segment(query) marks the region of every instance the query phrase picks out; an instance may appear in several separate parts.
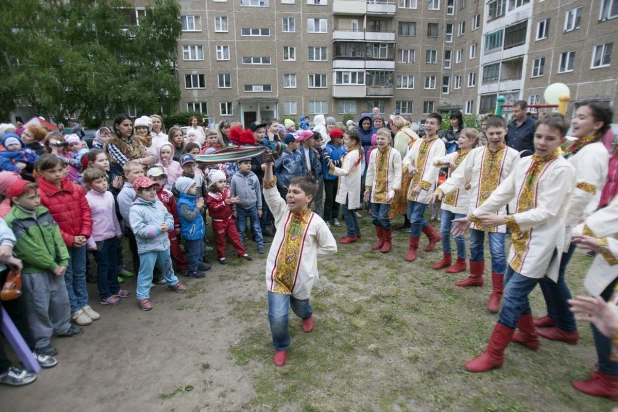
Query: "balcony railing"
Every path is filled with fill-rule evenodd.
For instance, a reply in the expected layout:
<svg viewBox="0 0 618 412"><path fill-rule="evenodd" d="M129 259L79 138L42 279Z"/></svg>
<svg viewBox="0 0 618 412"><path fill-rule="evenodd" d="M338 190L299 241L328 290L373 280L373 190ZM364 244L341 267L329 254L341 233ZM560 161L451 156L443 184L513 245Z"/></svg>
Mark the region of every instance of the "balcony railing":
<svg viewBox="0 0 618 412"><path fill-rule="evenodd" d="M394 15L396 11L396 0L367 0L367 4L366 9L367 14L375 14L390 15Z"/></svg>
<svg viewBox="0 0 618 412"><path fill-rule="evenodd" d="M370 41L393 42L395 41L395 31L372 31L368 30L364 31L360 30L340 29L335 27L333 34L333 40L354 41L363 40Z"/></svg>
<svg viewBox="0 0 618 412"><path fill-rule="evenodd" d="M390 86L368 86L366 91L366 95L369 96L392 96L393 94L393 87L392 85Z"/></svg>

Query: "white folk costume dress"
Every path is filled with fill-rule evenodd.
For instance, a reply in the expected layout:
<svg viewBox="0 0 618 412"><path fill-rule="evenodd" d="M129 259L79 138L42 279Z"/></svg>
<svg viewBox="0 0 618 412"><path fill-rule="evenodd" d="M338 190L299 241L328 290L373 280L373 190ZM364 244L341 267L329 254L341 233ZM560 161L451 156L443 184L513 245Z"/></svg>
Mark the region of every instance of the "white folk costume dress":
<svg viewBox="0 0 618 412"><path fill-rule="evenodd" d="M317 255L334 254L337 250L337 244L329 229L320 216L307 209L297 213L289 210L286 200L282 199L276 187L276 182L264 182L264 192L266 202L274 217L277 230L268 255L265 275L267 290L274 293L288 295L300 300L309 299L314 281L319 277L317 266Z"/></svg>
<svg viewBox="0 0 618 412"><path fill-rule="evenodd" d="M438 189L445 196L470 184L468 210L473 211L484 203L492 193L509 175L519 160L519 152L503 144L495 151L491 151L488 146L472 149L457 169L452 172L450 176ZM484 228L477 223L473 223L470 228L489 232L506 233L506 225L490 228ZM506 203L497 211L497 215L506 215Z"/></svg>
<svg viewBox="0 0 618 412"><path fill-rule="evenodd" d="M371 191L371 203L384 204L390 203L394 200L395 193L399 191L401 184L402 173L401 158L400 152L389 146L383 151L376 149L370 153L370 158L365 181L365 188ZM386 201L389 196L391 201Z"/></svg>
<svg viewBox="0 0 618 412"><path fill-rule="evenodd" d="M466 183L465 187L459 188L443 197L441 204L441 209L448 211L454 214L460 214L467 215L469 210L469 196L470 184ZM451 162L455 164L456 168L460 165L470 152L471 149L464 151L460 149L455 152L448 154L442 158L438 158L434 163L435 166L442 167L449 165ZM448 178L455 169L448 169Z"/></svg>
<svg viewBox="0 0 618 412"><path fill-rule="evenodd" d="M575 169L557 151L544 157L533 155L520 160L509 175L487 199L471 215L472 220L480 224L478 217L504 208L510 201L514 199L512 214L506 217L507 226L512 230L512 243L508 259L509 264L514 271L526 277L538 279L546 275L555 282L558 278L559 263L564 247L564 238L566 210L565 206L575 185Z"/></svg>
<svg viewBox="0 0 618 412"><path fill-rule="evenodd" d="M361 183L362 167L359 159L361 159L359 151L356 147L349 148L341 160L341 168L334 167L330 169L329 173L340 177L338 180L338 191L335 201L342 205L346 205L346 198L348 202L348 210L360 209Z"/></svg>
<svg viewBox="0 0 618 412"><path fill-rule="evenodd" d="M433 193L439 173L440 167L434 166L434 159L445 156L445 146L441 139L436 135L433 139L429 140L426 138L416 140L412 148L408 153L403 160L403 170L408 172L408 166L412 165L417 168L418 173L413 176L408 188L407 196L407 200L410 201L428 204L429 198ZM421 191L416 195L412 194L413 189L416 185L420 185Z"/></svg>

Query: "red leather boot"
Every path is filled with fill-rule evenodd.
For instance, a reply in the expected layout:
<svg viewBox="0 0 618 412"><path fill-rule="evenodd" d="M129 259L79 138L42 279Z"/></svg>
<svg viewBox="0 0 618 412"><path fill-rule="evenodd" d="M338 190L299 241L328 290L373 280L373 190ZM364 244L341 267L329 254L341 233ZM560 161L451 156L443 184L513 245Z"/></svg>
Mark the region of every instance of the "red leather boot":
<svg viewBox="0 0 618 412"><path fill-rule="evenodd" d="M504 359L504 352L511 340L515 330L504 326L499 323L497 323L489 342L487 350L480 356L466 363L465 368L471 372L485 372L503 365Z"/></svg>
<svg viewBox="0 0 618 412"><path fill-rule="evenodd" d="M426 252L433 250L433 249L437 243L441 241L441 236L432 226L428 224L422 231L428 238L429 242L428 246L425 249Z"/></svg>
<svg viewBox="0 0 618 412"><path fill-rule="evenodd" d="M284 366L286 362L288 350L285 351L276 351L274 356L273 361L276 366Z"/></svg>
<svg viewBox="0 0 618 412"><path fill-rule="evenodd" d="M381 249L382 254L383 253L387 253L391 250L392 246L392 231L390 230L383 230L384 238L384 243Z"/></svg>
<svg viewBox="0 0 618 412"><path fill-rule="evenodd" d="M314 320L312 316L308 317L310 318L304 319L302 321L302 330L306 333L312 332L312 331L314 327Z"/></svg>
<svg viewBox="0 0 618 412"><path fill-rule="evenodd" d="M557 327L551 327L549 328L542 328L537 331L539 335L549 340L565 342L569 344L575 345L578 341L579 335L577 331L573 332L566 332L561 330Z"/></svg>
<svg viewBox="0 0 618 412"><path fill-rule="evenodd" d="M413 261L417 258L417 253L420 237L416 237L412 236L410 238L409 247L409 251L406 257L407 262L408 261Z"/></svg>
<svg viewBox="0 0 618 412"><path fill-rule="evenodd" d="M384 231L383 227L379 226L376 226L376 231L378 242L370 248L373 250L377 250L382 248L384 244L385 241L384 236Z"/></svg>
<svg viewBox="0 0 618 412"><path fill-rule="evenodd" d="M556 321L547 315L540 318L535 318L533 321L536 328L545 328L554 327L557 325Z"/></svg>
<svg viewBox="0 0 618 412"><path fill-rule="evenodd" d="M467 268L466 259L464 258L460 258L458 257L454 265L446 270L447 273L457 273L465 271Z"/></svg>
<svg viewBox="0 0 618 412"><path fill-rule="evenodd" d="M470 276L466 279L455 283L456 286L464 287L477 286L481 287L484 283L483 275L484 271L484 261L476 262L470 261Z"/></svg>
<svg viewBox="0 0 618 412"><path fill-rule="evenodd" d="M437 270L449 267L450 266L452 262L450 253L443 253L443 259L437 263L432 266L433 269Z"/></svg>
<svg viewBox="0 0 618 412"><path fill-rule="evenodd" d="M535 327L533 321L531 313L520 317L517 324L519 331L513 335L511 342L519 343L532 350L537 350L540 345L540 341Z"/></svg>
<svg viewBox="0 0 618 412"><path fill-rule="evenodd" d="M504 275L492 272L492 290L487 307L490 312L497 313L500 308L500 302L503 295L504 287Z"/></svg>
<svg viewBox="0 0 618 412"><path fill-rule="evenodd" d="M584 381L573 381L572 386L576 389L588 395L608 398L613 401L618 401L618 376L608 375L598 370L593 372L588 380Z"/></svg>

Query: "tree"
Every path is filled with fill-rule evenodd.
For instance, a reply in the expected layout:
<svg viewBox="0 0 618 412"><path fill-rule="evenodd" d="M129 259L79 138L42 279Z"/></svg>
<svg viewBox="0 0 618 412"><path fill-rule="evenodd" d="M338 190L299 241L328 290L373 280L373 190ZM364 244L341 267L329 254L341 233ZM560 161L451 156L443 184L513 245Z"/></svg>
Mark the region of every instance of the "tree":
<svg viewBox="0 0 618 412"><path fill-rule="evenodd" d="M38 112L59 121L77 113L83 121L97 122L126 111L128 107L136 107L141 115L173 111L181 93L175 74L177 40L181 33L180 8L175 0L152 0L144 15L140 15L138 23L135 9L123 0L96 1L90 0L0 0L0 7L3 11L3 26L10 29L0 30L0 48L2 55L0 59L0 119L6 119L17 106L30 105Z"/></svg>

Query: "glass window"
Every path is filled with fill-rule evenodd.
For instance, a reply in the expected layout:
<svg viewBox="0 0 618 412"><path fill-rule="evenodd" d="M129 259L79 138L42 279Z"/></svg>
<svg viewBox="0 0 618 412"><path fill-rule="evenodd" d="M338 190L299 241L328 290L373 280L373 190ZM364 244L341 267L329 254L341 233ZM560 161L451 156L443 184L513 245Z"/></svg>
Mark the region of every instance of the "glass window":
<svg viewBox="0 0 618 412"><path fill-rule="evenodd" d="M324 114L328 113L328 102L326 101L309 101L309 114Z"/></svg>
<svg viewBox="0 0 618 412"><path fill-rule="evenodd" d="M284 88L296 88L296 74L284 74Z"/></svg>
<svg viewBox="0 0 618 412"><path fill-rule="evenodd" d="M295 32L295 19L292 17L286 17L282 18L282 32Z"/></svg>
<svg viewBox="0 0 618 412"><path fill-rule="evenodd" d="M592 64L592 68L606 67L610 66L612 50L613 48L613 41L612 43L608 43L601 45L596 46L593 53Z"/></svg>
<svg viewBox="0 0 618 412"><path fill-rule="evenodd" d="M327 31L327 19L308 18L307 22L308 26L308 32L311 33L326 33Z"/></svg>
<svg viewBox="0 0 618 412"><path fill-rule="evenodd" d="M232 102L221 102L220 105L220 115L223 116L231 116L233 115L232 110Z"/></svg>
<svg viewBox="0 0 618 412"><path fill-rule="evenodd" d="M543 76L544 71L545 57L541 57L534 60L533 61L532 74L531 78Z"/></svg>
<svg viewBox="0 0 618 412"><path fill-rule="evenodd" d="M572 31L580 28L582 13L582 7L577 7L579 8L572 9L566 12L564 28L564 32Z"/></svg>
<svg viewBox="0 0 618 412"><path fill-rule="evenodd" d="M357 112L357 102L354 100L340 100L338 103L338 114L356 114Z"/></svg>
<svg viewBox="0 0 618 412"><path fill-rule="evenodd" d="M288 46L284 46L283 49L283 60L286 61L294 61L296 60L295 47Z"/></svg>
<svg viewBox="0 0 618 412"><path fill-rule="evenodd" d="M295 101L285 101L284 104L284 114L287 115L293 115L297 114L297 102Z"/></svg>
<svg viewBox="0 0 618 412"><path fill-rule="evenodd" d="M398 34L399 36L414 37L416 36L416 23L414 22L399 22L399 24L398 29L399 27Z"/></svg>
<svg viewBox="0 0 618 412"><path fill-rule="evenodd" d="M546 19L542 20L537 23L536 40L542 40L548 38L549 34L550 21L550 17Z"/></svg>
<svg viewBox="0 0 618 412"><path fill-rule="evenodd" d="M414 87L414 76L412 75L398 75L397 78L397 88L400 89L413 89Z"/></svg>
<svg viewBox="0 0 618 412"><path fill-rule="evenodd" d="M204 74L189 74L185 75L185 88L188 89L200 89L205 88L205 78Z"/></svg>
<svg viewBox="0 0 618 412"><path fill-rule="evenodd" d="M560 57L558 73L570 72L573 71L574 62L575 56L575 51L569 51L561 54Z"/></svg>
<svg viewBox="0 0 618 412"><path fill-rule="evenodd" d="M221 73L223 74L218 74L218 88L231 88L231 74L227 73Z"/></svg>
<svg viewBox="0 0 618 412"><path fill-rule="evenodd" d="M215 32L228 32L228 26L227 17L215 17Z"/></svg>

